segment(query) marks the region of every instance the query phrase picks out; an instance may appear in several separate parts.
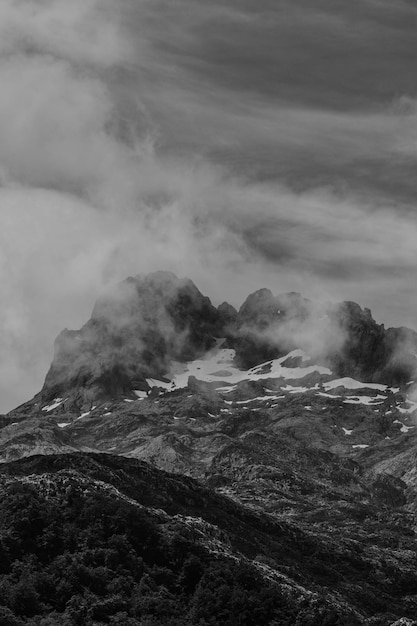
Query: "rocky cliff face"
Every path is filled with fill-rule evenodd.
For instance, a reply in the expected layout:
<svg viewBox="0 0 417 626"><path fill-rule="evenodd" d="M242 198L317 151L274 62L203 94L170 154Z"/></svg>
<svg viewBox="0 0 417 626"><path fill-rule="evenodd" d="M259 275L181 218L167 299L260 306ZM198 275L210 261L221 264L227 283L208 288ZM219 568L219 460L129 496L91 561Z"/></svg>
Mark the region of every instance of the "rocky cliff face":
<svg viewBox="0 0 417 626"><path fill-rule="evenodd" d="M359 380L401 386L411 380L417 368L417 333L409 329L401 328L385 330L384 326L376 323L369 309L362 309L357 303L345 302L334 305L313 303L294 292L275 297L269 289L261 289L248 297L239 311L235 324L234 341L237 363L243 367L251 367L264 361L278 357L296 348L304 349L317 361L327 365L339 376L349 376Z"/></svg>
<svg viewBox="0 0 417 626"><path fill-rule="evenodd" d="M148 390L147 378L166 378L174 361L187 362L207 352L220 337L227 338L229 346L235 350L236 366L248 368L283 355L297 348L305 350L314 360L330 367L336 374L374 382L403 385L410 380L417 366L417 334L409 329L386 329L374 321L369 310L349 301L336 305L321 305L312 302L295 293L274 296L270 290L262 289L250 295L238 311L225 302L216 309L189 279L179 279L170 272L158 272L150 275L129 278L106 293L96 303L90 320L78 331L65 330L56 338L54 358L41 393L41 401L46 403L57 397L70 397L74 406L82 410L94 402L124 396L133 397L134 390Z"/></svg>
<svg viewBox="0 0 417 626"><path fill-rule="evenodd" d="M134 389L147 389L146 378L161 378L167 373L173 360L185 361L191 360L204 353L214 345L216 336L223 330L220 316L207 297L203 296L193 283L187 279L180 280L170 272L158 272L150 275L129 278L105 294L97 301L90 320L78 331L64 330L55 341L54 358L41 393L42 401L47 402L56 397L70 395L75 406L82 408L97 400L133 394Z"/></svg>
<svg viewBox="0 0 417 626"><path fill-rule="evenodd" d="M358 304L351 302L345 302L332 308L329 313L330 323L340 329L341 335L344 339L340 349L330 353L329 361L335 372L342 376L351 376L360 380L367 380L373 382L380 382L392 385L403 385L412 379L417 367L417 333L409 329L403 328L392 328L385 330L384 325L378 325L373 318L369 309L362 309Z"/></svg>
<svg viewBox="0 0 417 626"><path fill-rule="evenodd" d="M237 315L233 344L236 350L236 356L237 364L241 367L252 367L267 360L277 358L300 346L302 339L299 332L313 313L313 304L296 293L292 293L274 296L270 290L263 288L250 295L242 305Z"/></svg>

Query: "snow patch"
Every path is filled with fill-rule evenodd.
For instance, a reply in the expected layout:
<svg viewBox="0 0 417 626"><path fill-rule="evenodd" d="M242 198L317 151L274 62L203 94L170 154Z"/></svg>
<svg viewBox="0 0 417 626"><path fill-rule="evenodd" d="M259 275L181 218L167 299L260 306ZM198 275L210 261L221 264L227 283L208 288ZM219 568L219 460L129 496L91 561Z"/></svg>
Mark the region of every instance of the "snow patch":
<svg viewBox="0 0 417 626"><path fill-rule="evenodd" d="M241 401L235 401L234 404L240 405L254 402L258 401L263 402L268 401L272 401L280 399L285 398L285 395L281 395L277 396L264 396L256 397L249 399ZM224 401L228 404L232 404L232 402L230 402Z"/></svg>
<svg viewBox="0 0 417 626"><path fill-rule="evenodd" d="M223 393L229 393L237 389L238 385L231 385L233 386L223 387L219 387L214 390L219 391Z"/></svg>
<svg viewBox="0 0 417 626"><path fill-rule="evenodd" d="M90 415L91 411L87 411L89 412L82 413L77 419L77 420L80 419L81 419L89 415Z"/></svg>
<svg viewBox="0 0 417 626"><path fill-rule="evenodd" d="M324 384L326 391L339 387L343 387L347 389L360 389L364 388L369 389L373 389L381 391L386 391L387 389L386 385L371 383L366 383L360 382L348 377L337 379L329 381Z"/></svg>
<svg viewBox="0 0 417 626"><path fill-rule="evenodd" d="M282 387L282 390L288 392L292 394L300 393L304 393L313 389L317 388L317 386L311 388L303 387L296 387L289 385L284 386L286 387Z"/></svg>
<svg viewBox="0 0 417 626"><path fill-rule="evenodd" d="M301 358L302 362L310 361L311 359L310 355L309 355L302 350L300 349L295 349L280 360L284 361L289 358Z"/></svg>
<svg viewBox="0 0 417 626"><path fill-rule="evenodd" d="M318 392L318 394L319 396L333 399L341 398L342 396L331 394L326 393L322 392Z"/></svg>
<svg viewBox="0 0 417 626"><path fill-rule="evenodd" d="M398 420L394 420L393 423L401 424L401 429L399 430L403 433L408 433L409 430L411 430L415 428L414 426L407 426L402 422Z"/></svg>
<svg viewBox="0 0 417 626"><path fill-rule="evenodd" d="M134 393L139 399L143 399L147 397L148 393L146 391L138 390L134 390Z"/></svg>
<svg viewBox="0 0 417 626"><path fill-rule="evenodd" d="M397 407L401 414L408 414L414 412L417 408L417 402L414 402L407 399L406 404L409 405L408 408Z"/></svg>
<svg viewBox="0 0 417 626"><path fill-rule="evenodd" d="M66 399L60 398L55 398L53 401L53 403L49 405L42 408L42 411L49 412L55 409L61 405Z"/></svg>
<svg viewBox="0 0 417 626"><path fill-rule="evenodd" d="M235 389L237 383L248 380L253 381L275 378L294 379L303 378L313 373L318 373L324 375L329 375L333 373L327 368L316 365L292 368L283 366L282 363L288 358L301 356L304 360L311 358L300 350L295 350L278 359L267 361L248 370L240 370L234 366L235 350L216 348L202 358L185 364L175 363L173 367L172 380L168 382L154 379L146 379L150 387L158 386L168 391L187 387L189 377L193 376L201 381L210 383L217 382L220 376L227 377L232 386L223 386L215 389L228 393Z"/></svg>
<svg viewBox="0 0 417 626"><path fill-rule="evenodd" d="M155 387L162 388L168 390L173 390L175 387L175 383L172 381L164 381L157 379L153 379L149 378L151 379L146 379L146 381L151 388ZM186 386L185 384L184 387Z"/></svg>
<svg viewBox="0 0 417 626"><path fill-rule="evenodd" d="M375 400L385 400L385 396L378 395L373 397L367 396L362 396L353 398L345 399L343 402L346 404L357 404L355 405L361 404L369 406L370 405L378 405L383 404L383 402L379 402Z"/></svg>

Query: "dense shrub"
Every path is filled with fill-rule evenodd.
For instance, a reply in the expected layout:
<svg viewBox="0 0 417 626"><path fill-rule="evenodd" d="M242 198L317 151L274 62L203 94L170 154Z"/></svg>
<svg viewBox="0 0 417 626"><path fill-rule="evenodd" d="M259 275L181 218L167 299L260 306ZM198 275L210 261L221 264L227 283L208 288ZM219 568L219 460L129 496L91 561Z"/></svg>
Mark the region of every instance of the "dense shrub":
<svg viewBox="0 0 417 626"><path fill-rule="evenodd" d="M172 524L168 532L155 514L109 493L72 487L64 497L46 495L34 485L14 481L2 493L0 525L1 572L0 577L0 626L19 626L26 624L41 626L78 626L104 624L129 626L186 625L210 626L220 624L238 626L283 625L294 623L295 610L277 591L277 587L267 583L248 565L211 555L182 534L181 524Z"/></svg>

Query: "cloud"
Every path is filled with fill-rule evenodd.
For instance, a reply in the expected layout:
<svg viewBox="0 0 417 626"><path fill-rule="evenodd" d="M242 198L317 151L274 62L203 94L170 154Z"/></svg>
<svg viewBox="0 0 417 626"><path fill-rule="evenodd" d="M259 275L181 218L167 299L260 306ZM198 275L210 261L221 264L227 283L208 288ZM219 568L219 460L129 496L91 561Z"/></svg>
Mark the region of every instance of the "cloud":
<svg viewBox="0 0 417 626"><path fill-rule="evenodd" d="M0 191L0 280L2 287L2 306L0 310L0 348L2 356L0 371L3 407L10 408L27 398L39 389L52 357L52 340L64 326L79 327L88 319L95 299L106 286L129 275L169 267L184 275L192 273L196 279L211 270L213 283L230 261L236 264L241 256L231 248L232 237L219 226L204 227L204 237L198 233L198 229L179 207L166 205L159 210L148 213L124 211L123 220L118 212L102 211L80 199L59 192L40 189L15 188Z"/></svg>
<svg viewBox="0 0 417 626"><path fill-rule="evenodd" d="M156 269L170 269L197 282L200 289L218 301L228 299L238 306L249 292L266 285L276 293L297 290L309 297L351 299L380 310L382 318L408 323L417 302L410 285L417 263L413 247L417 235L412 203L416 188L410 173L415 163L416 94L403 92L411 71L405 56L415 48L407 26L400 38L398 22L392 25L385 18L368 0L361 30L355 35L345 28L346 20L358 20L338 3L337 11L323 0L302 12L286 2L275 3L221 2L122 0L6 0L0 7L0 274L2 289L0 320L0 400L4 411L38 391L52 355L52 339L64 326L79 327L88 317L97 294L111 282ZM367 44L366 71L354 79L360 53L357 49L351 66L346 55L355 36ZM385 93L376 96L365 80L373 68L380 81L388 76L384 69L389 57L390 84ZM342 50L348 81L323 53L332 54ZM323 37L334 27L343 39ZM387 52L382 45L388 35L395 37ZM401 18L406 24L407 4L401 2Z"/></svg>
<svg viewBox="0 0 417 626"><path fill-rule="evenodd" d="M96 80L79 76L68 63L44 56L27 57L14 56L0 64L0 80L3 87L0 96L0 158L5 175L23 185L79 190L97 184L99 178L104 177L121 157L122 147L105 132L105 125L111 116L111 102L102 83Z"/></svg>
<svg viewBox="0 0 417 626"><path fill-rule="evenodd" d="M113 0L74 0L69 3L62 0L6 0L0 8L0 55L11 55L17 52L26 53L51 55L55 58L61 58L82 66L91 65L101 68L119 66L132 60L133 46L123 35L122 24L122 15Z"/></svg>

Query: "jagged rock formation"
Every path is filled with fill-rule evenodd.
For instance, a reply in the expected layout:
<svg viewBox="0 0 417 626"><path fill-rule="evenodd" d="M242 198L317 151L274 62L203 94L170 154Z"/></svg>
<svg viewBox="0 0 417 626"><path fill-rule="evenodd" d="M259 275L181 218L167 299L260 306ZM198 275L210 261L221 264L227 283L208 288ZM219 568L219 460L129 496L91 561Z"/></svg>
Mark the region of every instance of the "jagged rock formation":
<svg viewBox="0 0 417 626"><path fill-rule="evenodd" d="M357 303L345 302L334 305L319 305L303 298L295 292L275 297L269 289L261 289L248 297L239 311L236 323L235 342L237 364L242 367L250 367L267 360L277 358L296 348L306 350L315 360L326 364L339 376L349 376L358 380L395 385L408 383L417 367L417 333L407 328L386 329L375 322L369 309L362 309Z"/></svg>
<svg viewBox="0 0 417 626"><path fill-rule="evenodd" d="M242 305L237 316L234 346L236 350L236 360L239 367L249 368L265 361L279 357L298 347L305 347L297 344L300 340L298 331L307 321L313 313L313 304L296 293L290 293L275 297L270 290L263 288L250 295Z"/></svg>
<svg viewBox="0 0 417 626"><path fill-rule="evenodd" d="M228 336L234 334L238 315L238 312L233 306L226 302L221 303L217 309L220 319L220 323L224 334Z"/></svg>
<svg viewBox="0 0 417 626"><path fill-rule="evenodd" d="M56 339L53 363L47 375L39 400L45 404L57 397L70 397L73 406L81 411L98 401L119 397L133 397L133 390L148 390L147 378L162 378L169 373L173 361L186 362L201 356L211 348L219 337L227 338L229 346L235 349L236 366L246 369L279 357L296 348L304 349L315 361L329 366L338 376L349 376L361 380L396 385L408 382L417 366L417 333L408 329L386 329L374 321L369 310L349 301L336 305L318 305L295 293L274 296L270 290L262 289L249 296L238 312L226 302L216 309L189 279L179 279L170 272L157 272L146 276L130 277L106 293L96 303L90 320L78 331L64 330Z"/></svg>
<svg viewBox="0 0 417 626"><path fill-rule="evenodd" d="M43 401L47 402L55 397L72 395L72 403L81 408L94 400L99 400L132 393L134 389L147 389L145 378L162 377L168 370L172 360L192 360L212 347L222 328L219 315L208 298L203 296L193 283L187 279L180 280L170 272L157 272L146 276L139 276L127 279L102 296L95 305L91 318L79 331L64 330L55 341L54 359L45 381L41 396Z"/></svg>
<svg viewBox="0 0 417 626"><path fill-rule="evenodd" d="M416 353L417 349L417 333L407 328L390 328L385 330L384 325L379 325L375 322L369 309L362 309L358 304L351 302L345 302L331 309L329 316L331 323L337 325L345 339L341 348L330 355L330 365L341 376L351 376L360 380L385 383L391 385L402 385L411 380L417 365Z"/></svg>

